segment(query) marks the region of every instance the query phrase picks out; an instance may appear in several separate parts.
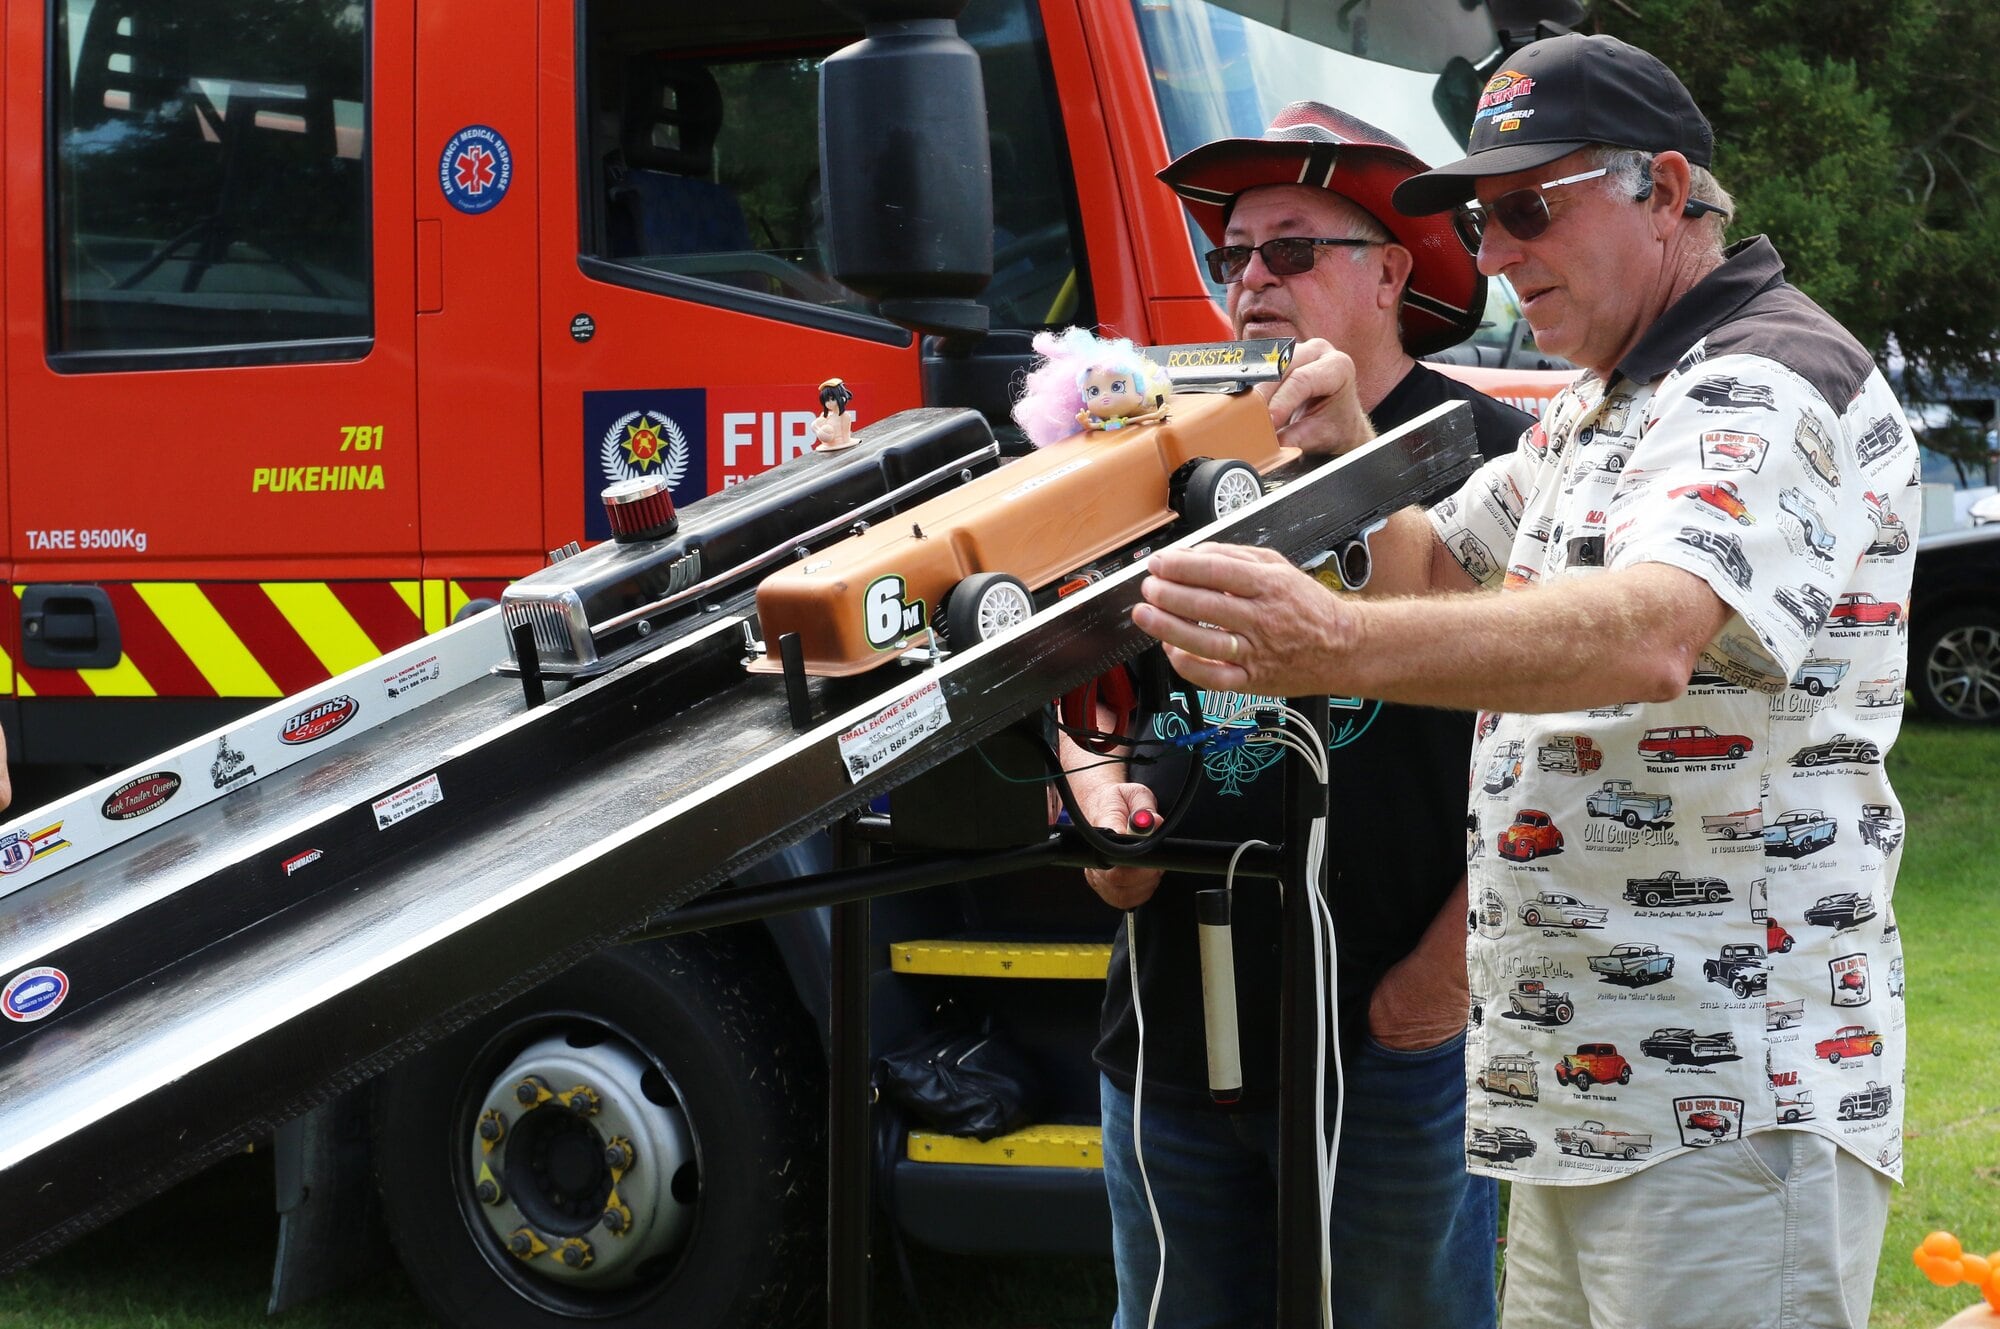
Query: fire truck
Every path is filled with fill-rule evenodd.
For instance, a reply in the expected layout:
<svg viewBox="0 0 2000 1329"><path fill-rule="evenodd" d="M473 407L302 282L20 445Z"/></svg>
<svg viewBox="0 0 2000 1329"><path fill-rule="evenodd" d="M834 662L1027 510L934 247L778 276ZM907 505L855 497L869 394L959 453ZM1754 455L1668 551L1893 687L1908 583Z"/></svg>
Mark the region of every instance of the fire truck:
<svg viewBox="0 0 2000 1329"><path fill-rule="evenodd" d="M745 1L713 10L639 0L316 0L226 6L203 0L58 0L5 12L5 237L0 243L6 413L0 429L8 518L0 571L19 609L0 617L0 714L13 763L103 767L141 759L484 609L554 549L607 536L599 491L621 480L662 475L685 503L808 451L824 380L843 379L861 425L915 405L973 406L999 425L1036 329L1097 324L1145 344L1216 340L1228 330L1197 256L1205 244L1154 172L1199 142L1258 133L1278 106L1306 97L1342 104L1437 160L1455 156L1480 86L1535 22L1522 5L1370 0L1285 19L1256 0ZM819 1072L826 1016L827 926L822 910L722 933L614 948L276 1134L282 1238L273 1305L323 1290L362 1243L331 1239L374 1192L409 1275L442 1318L457 1324L777 1323L811 1305ZM951 1009L1011 1034L1047 1078L1041 1126L1001 1146L900 1130L876 1161L894 1231L948 1249L1018 1252L1104 1248L1089 1057L1111 918L1077 882L1025 894L1016 882L935 889L876 905L874 935L886 942L876 1036L898 1042ZM627 1083L644 1130L687 1141L700 1175L628 1176L619 1195L642 1216L673 1211L644 1258L577 1268L508 1252L480 1218L479 1178L450 1160L476 1147L481 1103L543 1073ZM982 119L959 176L991 214L940 239L884 203L893 181L821 178L822 139L883 133L864 77L822 97L821 63L862 37L868 22L968 53L953 100ZM1496 286L1491 325L1451 370L1531 410L1556 389ZM556 1206L608 1165L555 1136L539 1174L493 1178L514 1204ZM813 869L810 843L765 866L772 879ZM874 269L836 255L872 233Z"/></svg>

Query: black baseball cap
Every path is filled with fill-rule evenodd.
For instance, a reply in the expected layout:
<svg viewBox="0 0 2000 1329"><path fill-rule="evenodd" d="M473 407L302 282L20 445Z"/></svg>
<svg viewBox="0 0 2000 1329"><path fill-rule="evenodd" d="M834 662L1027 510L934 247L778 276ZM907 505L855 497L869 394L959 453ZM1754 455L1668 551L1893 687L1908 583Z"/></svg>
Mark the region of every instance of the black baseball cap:
<svg viewBox="0 0 2000 1329"><path fill-rule="evenodd" d="M1587 146L1606 145L1652 152L1678 151L1697 167L1711 165L1714 132L1677 76L1652 54L1610 36L1569 33L1533 43L1507 59L1481 92L1465 159L1411 177L1394 189L1393 206L1405 215L1422 216L1447 211L1472 198L1478 177L1509 174L1547 164Z"/></svg>

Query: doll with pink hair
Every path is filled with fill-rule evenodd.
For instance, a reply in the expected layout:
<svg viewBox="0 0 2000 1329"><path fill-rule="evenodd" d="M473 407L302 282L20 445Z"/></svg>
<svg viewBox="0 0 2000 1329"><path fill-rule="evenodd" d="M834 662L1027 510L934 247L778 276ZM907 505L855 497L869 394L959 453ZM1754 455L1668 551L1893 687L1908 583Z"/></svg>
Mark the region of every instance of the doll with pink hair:
<svg viewBox="0 0 2000 1329"><path fill-rule="evenodd" d="M1069 328L1059 334L1045 331L1034 336L1033 347L1043 358L1026 376L1012 413L1015 421L1038 448L1065 439L1082 430L1111 430L1164 420L1172 384L1164 368L1147 359L1129 339L1103 339L1082 328Z"/></svg>

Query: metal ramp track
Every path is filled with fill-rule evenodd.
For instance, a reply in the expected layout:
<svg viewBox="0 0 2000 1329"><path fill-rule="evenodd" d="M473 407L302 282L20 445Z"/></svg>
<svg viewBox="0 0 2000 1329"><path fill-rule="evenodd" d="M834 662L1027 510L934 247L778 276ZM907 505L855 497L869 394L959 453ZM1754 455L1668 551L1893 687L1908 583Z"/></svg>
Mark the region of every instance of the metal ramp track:
<svg viewBox="0 0 2000 1329"><path fill-rule="evenodd" d="M0 1187L16 1201L0 1210L0 1273L32 1260L523 991L770 854L980 741L1146 645L1128 618L1142 572L1134 566L1040 613L1015 635L963 652L927 670L888 669L870 677L880 692L800 735L790 728L779 681L740 674L741 620L724 619L544 709L555 716L599 689L643 698L647 673L734 679L663 719L635 704L616 741L585 725L570 769L554 773L525 746L516 766L487 762L493 797L447 821L449 834L415 835L363 875L249 924L0 1052ZM1305 557L1408 501L1437 494L1476 463L1468 412L1451 406L1307 475L1182 542L1229 539ZM913 702L939 704L949 718L857 778L844 758L841 735ZM856 696L852 688L818 693L821 703ZM100 860L73 869L87 885ZM393 745L402 734L388 726L376 742Z"/></svg>

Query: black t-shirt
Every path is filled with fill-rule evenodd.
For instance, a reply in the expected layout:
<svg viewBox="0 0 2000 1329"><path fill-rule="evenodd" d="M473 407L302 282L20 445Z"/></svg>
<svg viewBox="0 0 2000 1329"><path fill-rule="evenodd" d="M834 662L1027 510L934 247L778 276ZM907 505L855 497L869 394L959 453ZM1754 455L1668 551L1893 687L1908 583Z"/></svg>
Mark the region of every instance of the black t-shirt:
<svg viewBox="0 0 2000 1329"><path fill-rule="evenodd" d="M1348 1036L1365 1027L1367 999L1383 973L1414 947L1464 870L1467 779L1473 717L1461 712L1334 697L1330 735L1329 892L1336 924L1339 1011ZM1146 1094L1186 1104L1209 1104L1193 893L1222 885L1220 877L1169 872L1138 914L1139 984L1148 1032ZM1229 842L1282 839L1284 816L1279 749L1273 744L1192 757L1185 748L1168 748L1155 762L1133 764L1132 777L1157 791L1163 809L1178 795L1190 761L1202 761L1202 783L1175 835ZM1280 969L1278 888L1270 879L1239 878L1234 889L1232 931L1246 1109L1275 1102ZM1419 363L1370 414L1378 430L1389 430L1448 400L1471 402L1479 449L1487 458L1511 453L1531 418ZM1114 945L1094 1060L1115 1083L1130 1091L1137 1043L1124 927ZM1212 723L1224 719L1246 700L1238 694L1197 693L1199 709ZM1141 718L1144 738L1186 731L1177 715Z"/></svg>

